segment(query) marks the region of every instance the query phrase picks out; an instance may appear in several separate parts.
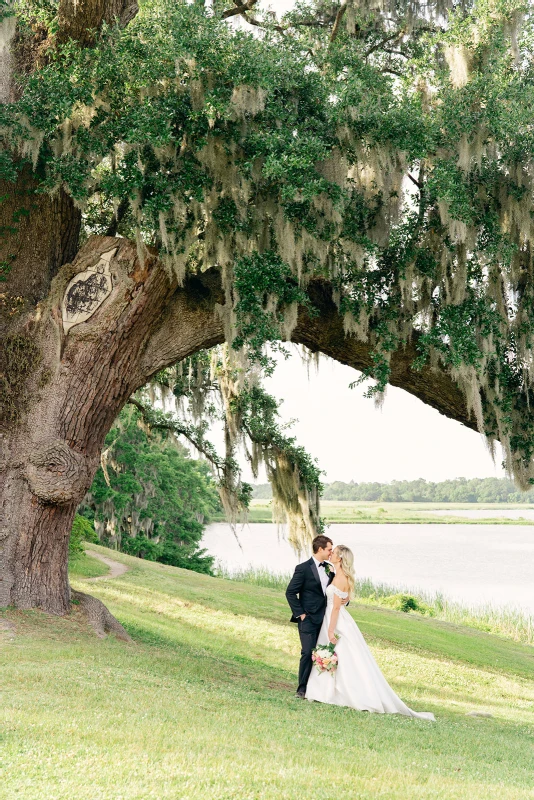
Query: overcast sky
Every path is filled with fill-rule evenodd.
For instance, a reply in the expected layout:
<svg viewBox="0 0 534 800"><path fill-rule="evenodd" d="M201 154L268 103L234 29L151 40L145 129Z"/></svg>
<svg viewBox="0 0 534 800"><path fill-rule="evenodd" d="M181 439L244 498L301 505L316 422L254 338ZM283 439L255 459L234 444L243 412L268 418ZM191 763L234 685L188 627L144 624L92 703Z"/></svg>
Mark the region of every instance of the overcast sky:
<svg viewBox="0 0 534 800"><path fill-rule="evenodd" d="M266 382L266 387L271 394L283 400L281 415L284 420L297 419L292 431L326 472L325 481L386 481L423 478L436 481L457 477L504 477L499 453L495 466L480 435L445 417L406 392L389 386L382 409L376 409L374 401L363 397L365 387L348 388L360 374L321 355L318 373L312 365L308 371L297 349L292 347L293 356L287 361L281 360L273 377Z"/></svg>

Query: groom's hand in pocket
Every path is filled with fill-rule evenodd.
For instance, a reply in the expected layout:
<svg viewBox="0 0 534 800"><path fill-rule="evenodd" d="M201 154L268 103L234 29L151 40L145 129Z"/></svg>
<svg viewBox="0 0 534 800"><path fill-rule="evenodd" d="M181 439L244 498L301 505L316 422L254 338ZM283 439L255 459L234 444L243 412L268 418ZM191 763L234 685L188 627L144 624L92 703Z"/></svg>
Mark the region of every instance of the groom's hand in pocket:
<svg viewBox="0 0 534 800"><path fill-rule="evenodd" d="M302 614L301 616L300 614L300 618L299 616L300 621L304 621L305 617L306 619L306 614Z"/></svg>

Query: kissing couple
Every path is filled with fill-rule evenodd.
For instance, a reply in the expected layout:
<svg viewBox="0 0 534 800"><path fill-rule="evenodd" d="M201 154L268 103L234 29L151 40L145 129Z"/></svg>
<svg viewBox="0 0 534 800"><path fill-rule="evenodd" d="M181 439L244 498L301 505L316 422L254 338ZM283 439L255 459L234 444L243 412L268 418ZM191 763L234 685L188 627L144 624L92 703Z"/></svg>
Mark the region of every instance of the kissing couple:
<svg viewBox="0 0 534 800"><path fill-rule="evenodd" d="M313 557L297 566L286 591L286 596L292 612L291 621L298 624L301 648L297 697L374 713L395 713L427 720L436 720L431 712L415 712L406 706L389 685L380 670L358 627L346 607L354 592L355 581L353 552L344 545L333 546L331 539L320 534L312 542ZM313 670L313 652L317 645L327 645L334 644L337 657L337 669L333 672Z"/></svg>

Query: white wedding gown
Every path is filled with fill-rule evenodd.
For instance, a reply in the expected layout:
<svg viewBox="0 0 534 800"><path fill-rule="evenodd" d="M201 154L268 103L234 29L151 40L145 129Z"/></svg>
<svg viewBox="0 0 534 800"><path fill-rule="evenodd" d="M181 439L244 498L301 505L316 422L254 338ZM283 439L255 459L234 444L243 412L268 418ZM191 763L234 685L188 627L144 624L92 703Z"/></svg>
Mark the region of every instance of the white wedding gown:
<svg viewBox="0 0 534 800"><path fill-rule="evenodd" d="M337 670L333 675L327 672L319 673L314 665L307 685L306 698L311 701L350 707L357 710L378 713L395 713L426 720L436 720L431 712L415 712L406 706L391 688L382 674L356 623L344 605L340 610L336 630L341 637L336 646L339 661ZM327 606L324 619L317 644L328 644L327 632L333 607L334 594L343 599L348 596L331 584L326 590Z"/></svg>

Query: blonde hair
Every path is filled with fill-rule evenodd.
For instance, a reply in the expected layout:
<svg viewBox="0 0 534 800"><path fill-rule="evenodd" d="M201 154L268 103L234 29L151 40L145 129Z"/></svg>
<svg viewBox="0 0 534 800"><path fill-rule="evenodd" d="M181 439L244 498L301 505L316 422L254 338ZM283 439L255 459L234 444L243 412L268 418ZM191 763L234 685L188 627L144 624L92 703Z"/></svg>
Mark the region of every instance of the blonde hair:
<svg viewBox="0 0 534 800"><path fill-rule="evenodd" d="M355 583L354 564L354 556L351 550L346 545L336 545L335 550L341 561L341 565L349 585L349 596L352 598L354 594Z"/></svg>

